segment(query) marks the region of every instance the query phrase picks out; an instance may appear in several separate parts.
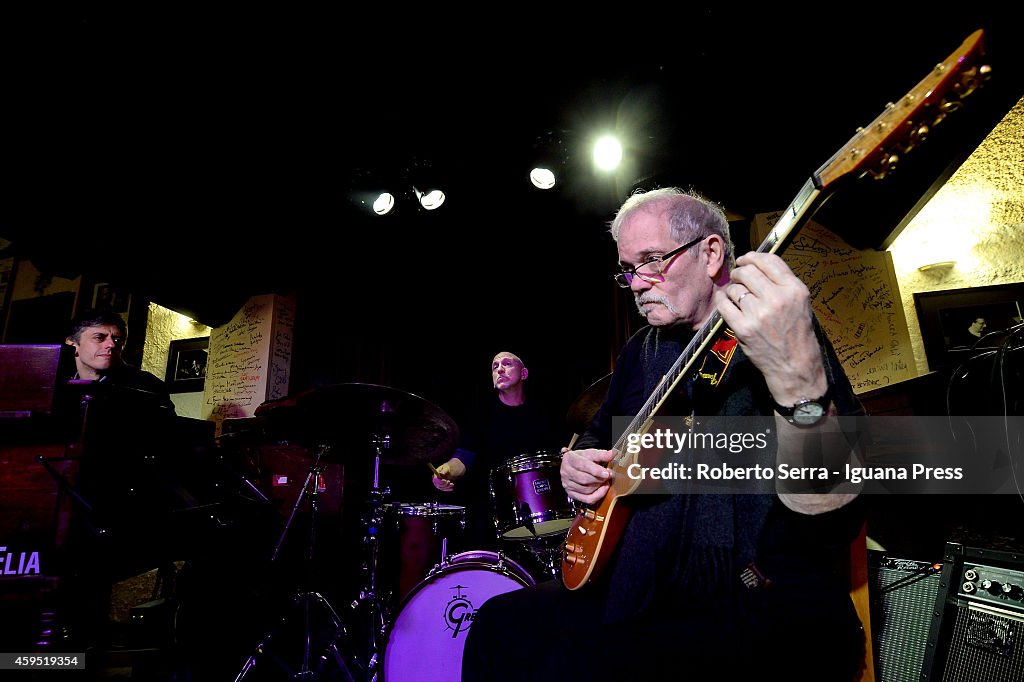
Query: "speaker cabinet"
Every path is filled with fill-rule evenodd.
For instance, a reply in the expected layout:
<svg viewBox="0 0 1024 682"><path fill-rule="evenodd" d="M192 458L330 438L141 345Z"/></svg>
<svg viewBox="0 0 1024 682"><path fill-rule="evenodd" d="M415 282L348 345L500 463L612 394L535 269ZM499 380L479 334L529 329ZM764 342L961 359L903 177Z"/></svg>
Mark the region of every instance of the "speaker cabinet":
<svg viewBox="0 0 1024 682"><path fill-rule="evenodd" d="M944 565L929 629L928 641L920 679L947 682L1019 682L1024 679L1024 571L1024 554L963 546L958 543L947 543L944 555Z"/></svg>
<svg viewBox="0 0 1024 682"><path fill-rule="evenodd" d="M875 659L875 679L881 682L917 682L925 654L932 611L938 590L941 565L922 561L890 557L882 552L868 551L871 610L872 642Z"/></svg>

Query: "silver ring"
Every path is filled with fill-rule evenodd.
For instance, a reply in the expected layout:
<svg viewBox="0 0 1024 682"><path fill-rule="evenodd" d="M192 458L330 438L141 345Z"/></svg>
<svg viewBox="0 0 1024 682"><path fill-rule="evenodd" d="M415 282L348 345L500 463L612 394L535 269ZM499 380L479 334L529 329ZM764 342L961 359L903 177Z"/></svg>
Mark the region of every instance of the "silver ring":
<svg viewBox="0 0 1024 682"><path fill-rule="evenodd" d="M736 300L736 305L739 306L744 298L748 296L751 292L749 290L745 292Z"/></svg>

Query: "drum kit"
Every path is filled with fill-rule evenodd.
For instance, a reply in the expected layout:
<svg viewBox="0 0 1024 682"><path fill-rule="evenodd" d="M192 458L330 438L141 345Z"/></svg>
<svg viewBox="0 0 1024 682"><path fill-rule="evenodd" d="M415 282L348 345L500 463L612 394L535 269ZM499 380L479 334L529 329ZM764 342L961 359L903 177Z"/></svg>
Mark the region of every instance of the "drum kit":
<svg viewBox="0 0 1024 682"><path fill-rule="evenodd" d="M466 523L466 507L425 500L397 500L387 479L414 476L429 483L429 464L436 465L450 458L458 442L458 427L444 411L416 395L380 385L351 383L325 387L261 406L256 415L265 420L266 433L306 437L316 452L270 560L276 561L298 511L308 502L309 521L304 555L308 570L306 585L292 603L301 619L290 614L260 640L234 681L245 681L263 658L270 658L295 679L319 679L328 668L336 668L338 679L397 682L424 679L424 669L432 680L459 680L465 637L481 604L493 596L559 577L561 549L577 510L560 483L558 452L523 453L491 471L490 488L494 524L500 551L465 549L460 542ZM360 468L354 461L371 459L344 452L361 448L373 453L366 477L369 488L361 520L361 583L343 618L317 588L313 565L316 554L319 499L325 492L322 471L327 462L345 460L345 478ZM299 666L289 667L273 652L275 642L294 619L304 627ZM314 636L310 623L326 623L327 638ZM345 621L358 622L364 636L356 637Z"/></svg>

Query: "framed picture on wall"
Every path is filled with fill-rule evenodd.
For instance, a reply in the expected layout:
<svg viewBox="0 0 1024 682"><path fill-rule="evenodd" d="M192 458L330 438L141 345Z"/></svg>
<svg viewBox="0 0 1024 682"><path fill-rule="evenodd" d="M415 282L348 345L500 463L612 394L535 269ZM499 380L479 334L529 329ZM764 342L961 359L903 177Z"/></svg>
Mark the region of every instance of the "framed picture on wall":
<svg viewBox="0 0 1024 682"><path fill-rule="evenodd" d="M961 361L979 349L998 347L1005 339L1007 330L1021 323L1024 309L1024 282L1009 284L931 292L915 293L914 297L925 350L929 365L933 370Z"/></svg>
<svg viewBox="0 0 1024 682"><path fill-rule="evenodd" d="M93 286L92 308L103 308L111 310L126 318L129 312L131 300L131 294L125 289L109 283L99 282Z"/></svg>
<svg viewBox="0 0 1024 682"><path fill-rule="evenodd" d="M204 390L207 365L209 338L204 336L199 338L176 340L170 343L165 381L171 393L195 392Z"/></svg>

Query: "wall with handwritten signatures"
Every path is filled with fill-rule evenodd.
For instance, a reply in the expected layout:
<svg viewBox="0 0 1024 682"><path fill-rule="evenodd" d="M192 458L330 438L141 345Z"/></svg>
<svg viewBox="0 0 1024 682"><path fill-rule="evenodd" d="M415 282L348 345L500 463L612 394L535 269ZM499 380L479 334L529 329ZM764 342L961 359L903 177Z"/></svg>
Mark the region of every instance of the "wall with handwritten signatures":
<svg viewBox="0 0 1024 682"><path fill-rule="evenodd" d="M226 418L254 417L255 409L264 402L284 397L288 394L292 351L292 337L294 325L294 300L277 295L270 294L252 297L228 323L213 330L210 339L209 356L203 400L202 417L220 423Z"/></svg>
<svg viewBox="0 0 1024 682"><path fill-rule="evenodd" d="M809 288L815 313L832 343L855 391L861 393L913 378L918 374L890 252L855 249L820 224L809 220L781 255L794 272ZM752 242L761 243L782 212L757 214L751 225Z"/></svg>

